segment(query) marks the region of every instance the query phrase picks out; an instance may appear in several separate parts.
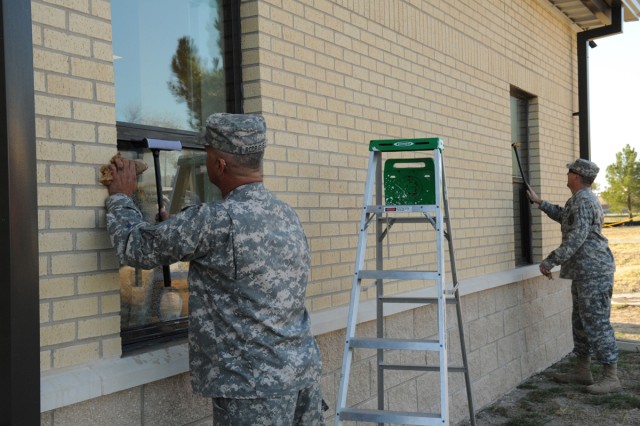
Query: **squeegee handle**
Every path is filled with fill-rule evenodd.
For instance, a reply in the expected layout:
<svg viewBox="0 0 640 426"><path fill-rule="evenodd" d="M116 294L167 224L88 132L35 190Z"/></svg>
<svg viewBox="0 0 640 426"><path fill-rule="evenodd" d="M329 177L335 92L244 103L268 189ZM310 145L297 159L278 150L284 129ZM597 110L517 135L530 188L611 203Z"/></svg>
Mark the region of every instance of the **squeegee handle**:
<svg viewBox="0 0 640 426"><path fill-rule="evenodd" d="M517 162L522 179L525 184L528 185L528 183L525 177L521 164L519 156L516 145L515 143L511 145L514 151Z"/></svg>
<svg viewBox="0 0 640 426"><path fill-rule="evenodd" d="M161 211L164 207L163 201L162 186L160 169L159 154L159 150L153 148L152 152L154 160L154 163L156 186L158 209L158 214L160 222L162 219ZM164 287L171 287L170 265L162 265L163 273Z"/></svg>
<svg viewBox="0 0 640 426"><path fill-rule="evenodd" d="M163 203L162 186L160 169L159 154L159 150L152 150L154 162L155 178L157 197L158 208L159 212L164 207Z"/></svg>
<svg viewBox="0 0 640 426"><path fill-rule="evenodd" d="M524 183L528 187L529 185L523 171L520 160L516 145L514 142L512 145L516 158L520 173ZM533 201L530 200L530 204L533 204Z"/></svg>

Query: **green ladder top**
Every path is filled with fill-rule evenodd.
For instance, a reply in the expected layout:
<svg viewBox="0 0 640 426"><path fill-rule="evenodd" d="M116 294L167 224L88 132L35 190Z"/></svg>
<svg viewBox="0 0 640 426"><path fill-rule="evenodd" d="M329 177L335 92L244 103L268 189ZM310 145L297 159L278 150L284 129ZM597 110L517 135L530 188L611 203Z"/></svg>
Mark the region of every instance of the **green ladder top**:
<svg viewBox="0 0 640 426"><path fill-rule="evenodd" d="M370 140L369 151L382 151L386 152L397 151L423 151L439 149L441 152L445 146L441 138L414 138L412 139L402 139L380 140Z"/></svg>

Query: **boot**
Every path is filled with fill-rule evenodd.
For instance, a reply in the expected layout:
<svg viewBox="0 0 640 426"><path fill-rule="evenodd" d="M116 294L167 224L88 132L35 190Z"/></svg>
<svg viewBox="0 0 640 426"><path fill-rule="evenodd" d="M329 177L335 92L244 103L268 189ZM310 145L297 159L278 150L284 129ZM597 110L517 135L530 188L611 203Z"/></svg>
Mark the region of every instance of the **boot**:
<svg viewBox="0 0 640 426"><path fill-rule="evenodd" d="M604 394L622 391L622 387L618 378L617 373L617 364L604 364L604 371L602 380L597 383L587 387L587 391L592 394Z"/></svg>
<svg viewBox="0 0 640 426"><path fill-rule="evenodd" d="M574 371L570 373L557 373L552 376L555 381L562 383L566 383L586 385L593 385L594 383L590 368L590 356L579 356L577 358L577 362Z"/></svg>

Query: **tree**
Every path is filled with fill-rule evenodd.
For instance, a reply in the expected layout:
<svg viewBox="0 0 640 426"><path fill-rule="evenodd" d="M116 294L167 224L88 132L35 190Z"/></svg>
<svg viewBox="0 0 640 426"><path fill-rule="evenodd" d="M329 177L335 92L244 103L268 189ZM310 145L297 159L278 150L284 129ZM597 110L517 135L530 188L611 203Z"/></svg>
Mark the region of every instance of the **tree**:
<svg viewBox="0 0 640 426"><path fill-rule="evenodd" d="M636 151L628 143L622 150L616 154L616 162L608 166L606 170L606 178L609 185L608 189L601 194L604 200L609 203L612 209L617 210L627 209L630 218L633 218L633 211L640 211L640 162L638 160Z"/></svg>
<svg viewBox="0 0 640 426"><path fill-rule="evenodd" d="M189 113L189 125L194 130L199 130L208 116L213 113L226 111L226 93L224 69L222 67L221 58L213 57L210 64L199 56L195 41L187 36L179 38L176 50L171 62L171 68L173 76L167 83L170 91L176 97L178 101L186 103ZM214 15L211 19L211 25L207 27L211 36L209 40L211 45L206 48L212 51L224 52L222 24L220 19L223 15L221 2L209 0L210 9ZM217 43L217 49L214 49L213 43Z"/></svg>

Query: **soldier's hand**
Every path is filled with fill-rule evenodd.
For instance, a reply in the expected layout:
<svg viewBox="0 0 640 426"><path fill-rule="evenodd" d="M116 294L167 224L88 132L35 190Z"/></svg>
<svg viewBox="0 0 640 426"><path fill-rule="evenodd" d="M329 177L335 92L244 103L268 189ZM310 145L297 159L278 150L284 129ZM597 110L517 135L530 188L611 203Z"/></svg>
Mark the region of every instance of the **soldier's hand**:
<svg viewBox="0 0 640 426"><path fill-rule="evenodd" d="M115 163L110 165L113 178L112 182L108 185L108 191L110 195L121 193L131 196L133 195L137 188L136 170L134 162L123 158L118 158Z"/></svg>
<svg viewBox="0 0 640 426"><path fill-rule="evenodd" d="M156 218L155 216L156 222L160 222L168 220L170 218L170 214L168 213L164 207L162 207L162 208L156 216Z"/></svg>
<svg viewBox="0 0 640 426"><path fill-rule="evenodd" d="M539 267L540 272L546 277L551 280L553 277L551 272L544 264L540 264Z"/></svg>
<svg viewBox="0 0 640 426"><path fill-rule="evenodd" d="M526 192L528 197L531 202L538 204L540 204L542 200L531 187L527 184L527 188Z"/></svg>

